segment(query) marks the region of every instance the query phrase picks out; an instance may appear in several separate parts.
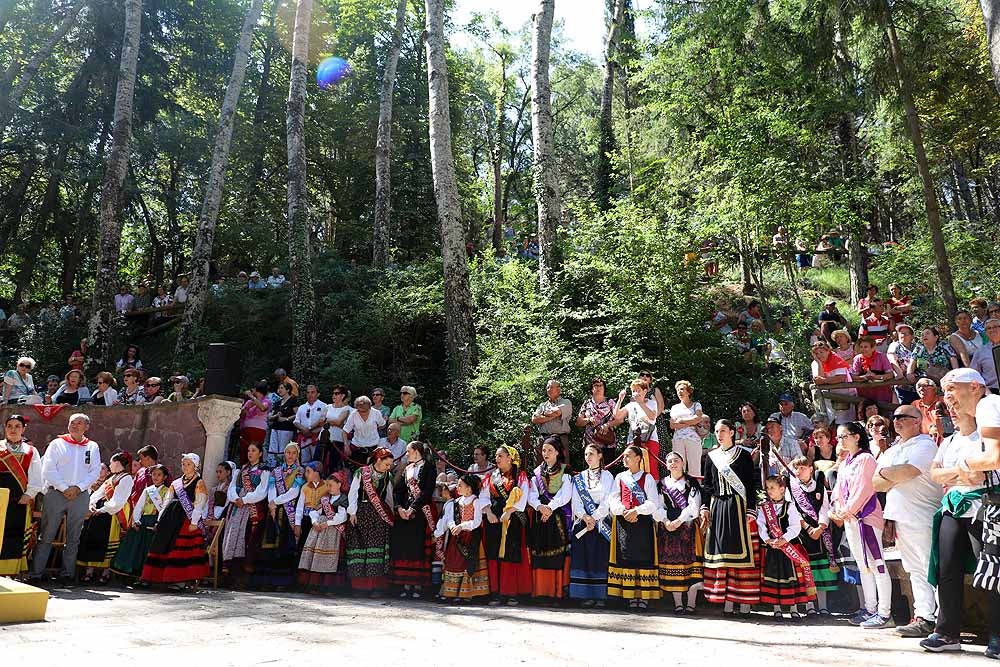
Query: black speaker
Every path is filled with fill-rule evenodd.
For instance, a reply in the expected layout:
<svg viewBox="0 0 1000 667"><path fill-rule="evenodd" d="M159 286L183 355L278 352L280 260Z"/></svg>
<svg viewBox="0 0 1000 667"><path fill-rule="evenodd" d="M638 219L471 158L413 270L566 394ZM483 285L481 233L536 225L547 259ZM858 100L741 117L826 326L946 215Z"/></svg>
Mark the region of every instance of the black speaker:
<svg viewBox="0 0 1000 667"><path fill-rule="evenodd" d="M216 394L228 396L238 396L241 377L241 370L242 364L240 351L235 345L224 343L213 343L208 345L207 356L207 365L204 390L204 394Z"/></svg>

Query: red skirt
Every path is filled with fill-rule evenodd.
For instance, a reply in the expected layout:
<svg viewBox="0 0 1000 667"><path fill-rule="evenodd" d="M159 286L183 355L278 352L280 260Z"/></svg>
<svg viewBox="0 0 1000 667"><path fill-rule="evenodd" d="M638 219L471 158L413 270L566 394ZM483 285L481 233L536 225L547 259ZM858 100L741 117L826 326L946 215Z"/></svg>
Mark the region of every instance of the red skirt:
<svg viewBox="0 0 1000 667"><path fill-rule="evenodd" d="M530 559L526 543L521 546L521 561L517 563L497 560L488 560L488 568L491 593L507 597L524 596L532 594L532 571L530 565Z"/></svg>
<svg viewBox="0 0 1000 667"><path fill-rule="evenodd" d="M209 577L210 573L209 562L203 535L200 529L192 524L185 518L176 538L173 548L166 554L148 553L140 580L155 584L168 584L195 581Z"/></svg>

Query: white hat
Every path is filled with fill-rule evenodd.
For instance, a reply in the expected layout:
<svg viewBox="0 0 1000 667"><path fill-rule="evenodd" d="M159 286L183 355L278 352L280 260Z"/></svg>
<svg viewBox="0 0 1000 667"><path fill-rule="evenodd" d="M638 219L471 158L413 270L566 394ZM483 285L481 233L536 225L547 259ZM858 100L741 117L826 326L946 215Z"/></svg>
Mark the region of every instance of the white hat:
<svg viewBox="0 0 1000 667"><path fill-rule="evenodd" d="M971 368L958 368L950 371L942 378L941 383L942 386L947 383L969 384L974 383L986 386L987 382L979 372Z"/></svg>
<svg viewBox="0 0 1000 667"><path fill-rule="evenodd" d="M181 456L182 461L186 459L191 461L194 465L196 469L200 467L200 462L201 460L199 455L195 453L186 453Z"/></svg>

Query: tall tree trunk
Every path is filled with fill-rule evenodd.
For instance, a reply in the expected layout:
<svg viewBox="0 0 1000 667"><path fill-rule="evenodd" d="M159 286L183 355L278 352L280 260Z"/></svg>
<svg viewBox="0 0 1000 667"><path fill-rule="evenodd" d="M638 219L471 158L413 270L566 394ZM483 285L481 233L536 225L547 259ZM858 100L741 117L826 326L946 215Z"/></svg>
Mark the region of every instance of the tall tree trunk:
<svg viewBox="0 0 1000 667"><path fill-rule="evenodd" d="M244 21L236 50L231 74L222 104L205 195L194 242L188 298L175 347L175 359L193 350L193 330L200 324L208 291L209 267L230 154L235 116L246 75L252 38L262 12L263 0L252 0Z"/></svg>
<svg viewBox="0 0 1000 667"><path fill-rule="evenodd" d="M77 0L49 38L37 51L25 67L16 85L5 96L0 90L0 137L2 137L12 119L16 109L26 93L31 82L43 63L50 57L53 50L58 43L75 24L81 11L87 5L87 0ZM9 74L16 72L17 65L11 63L15 70L9 70Z"/></svg>
<svg viewBox="0 0 1000 667"><path fill-rule="evenodd" d="M983 12L989 55L996 88L1000 93L1000 0L979 0Z"/></svg>
<svg viewBox="0 0 1000 667"><path fill-rule="evenodd" d="M250 135L253 141L263 141L262 130L266 112L265 105L270 89L270 77L276 45L275 27L277 10L281 0L272 0L272 5L261 73L261 79L258 86L254 109L252 129ZM243 219L249 223L253 223L256 219L256 211L258 184L263 175L265 155L265 150L257 150L254 155L250 172L250 176L245 189L246 197Z"/></svg>
<svg viewBox="0 0 1000 667"><path fill-rule="evenodd" d="M970 223L974 226L978 225L980 220L979 209L974 200L968 179L962 161L956 158L952 163L952 169L954 178L957 184L957 191L955 195L961 198L966 215Z"/></svg>
<svg viewBox="0 0 1000 667"><path fill-rule="evenodd" d="M26 301L25 294L30 292L35 265L48 232L50 219L56 215L60 204L60 190L62 178L65 169L71 143L63 134L56 158L49 163L49 178L43 198L42 203L27 243L23 250L22 261L15 278L14 304Z"/></svg>
<svg viewBox="0 0 1000 667"><path fill-rule="evenodd" d="M395 80L405 24L408 0L398 0L393 40L386 61L380 99L375 158L375 206L373 232L373 265L378 269L383 269L388 261L390 240L389 235L391 212L391 137Z"/></svg>
<svg viewBox="0 0 1000 667"><path fill-rule="evenodd" d="M948 259L935 185L924 146L921 124L912 94L911 83L906 67L888 2L884 1L882 19L888 40L890 53L897 76L901 100L903 104L919 174L921 179L928 224L931 234L936 266L942 295L949 319L952 319L957 311L957 303L950 264Z"/></svg>
<svg viewBox="0 0 1000 667"><path fill-rule="evenodd" d="M447 344L452 374L452 400L459 410L465 405L477 355L470 283L464 240L464 235L452 144L447 63L445 53L443 21L445 0L425 0L427 76L429 97L429 134L434 190L441 230L447 334Z"/></svg>
<svg viewBox="0 0 1000 667"><path fill-rule="evenodd" d="M499 57L501 80L493 104L493 116L491 120L484 105L484 122L487 128L492 178L492 198L493 218L491 232L491 240L495 255L499 258L503 253L503 231L506 221L506 200L504 190L503 161L503 140L509 90L508 63L510 54L502 49L494 49L494 53ZM513 130L516 135L517 126Z"/></svg>
<svg viewBox="0 0 1000 667"><path fill-rule="evenodd" d="M90 349L94 367L105 367L110 363L111 327L114 312L114 295L118 292L120 247L122 228L122 187L127 172L132 123L134 95L141 28L142 0L125 0L124 36L121 51L112 134L112 146L103 183L100 204L100 243L89 330Z"/></svg>
<svg viewBox="0 0 1000 667"><path fill-rule="evenodd" d="M311 268L309 217L306 172L306 152L304 118L312 0L298 0L295 20L286 122L287 126L288 188L288 227L289 261L291 278L292 338L292 360L293 372L303 379L313 379L315 371L315 300Z"/></svg>
<svg viewBox="0 0 1000 667"><path fill-rule="evenodd" d="M615 148L615 141L613 123L613 101L615 72L616 64L615 60L624 12L626 0L615 0L613 12L611 17L605 49L605 67L602 90L599 123L599 141L596 185L595 192L598 205L601 210L608 210L610 206L611 179L612 175L611 156Z"/></svg>
<svg viewBox="0 0 1000 667"><path fill-rule="evenodd" d="M539 249L539 282L543 292L547 291L560 264L556 238L561 212L559 186L553 136L549 67L552 27L556 0L539 0L539 5L533 18L534 26L532 42L531 87L532 129L534 156L534 191L537 205Z"/></svg>

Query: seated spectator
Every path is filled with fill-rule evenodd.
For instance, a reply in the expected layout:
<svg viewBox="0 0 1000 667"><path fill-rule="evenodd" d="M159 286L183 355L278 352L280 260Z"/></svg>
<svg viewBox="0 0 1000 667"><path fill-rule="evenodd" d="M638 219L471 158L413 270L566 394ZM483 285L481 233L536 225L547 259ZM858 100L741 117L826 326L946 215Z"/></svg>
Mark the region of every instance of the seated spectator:
<svg viewBox="0 0 1000 667"><path fill-rule="evenodd" d="M129 344L122 356L116 364L116 372L120 372L126 369L130 369L142 370L143 366L139 356L139 349L137 345Z"/></svg>
<svg viewBox="0 0 1000 667"><path fill-rule="evenodd" d="M858 355L854 358L851 369L854 382L865 383L883 382L894 379L895 374L886 355L876 349L876 339L868 335L864 335L859 338L857 345ZM891 386L881 386L877 387L866 387L857 389L858 396L869 398L877 402L891 403L893 396L893 392Z"/></svg>
<svg viewBox="0 0 1000 667"><path fill-rule="evenodd" d="M858 406L858 421L865 425L872 416L879 416L879 408L877 403L873 400L869 398L865 398Z"/></svg>
<svg viewBox="0 0 1000 667"><path fill-rule="evenodd" d="M30 323L30 318L28 313L26 304L21 303L17 307L17 311L7 319L7 328L16 331Z"/></svg>
<svg viewBox="0 0 1000 667"><path fill-rule="evenodd" d="M46 389L43 401L46 404L52 404L52 398L58 389L61 387L62 381L60 377L56 375L49 375L46 382Z"/></svg>
<svg viewBox="0 0 1000 667"><path fill-rule="evenodd" d="M921 417L920 431L925 434L930 434L932 429L936 429L939 434L943 434L945 430L942 412L946 413L942 399L938 395L937 386L934 381L929 378L921 378L916 384L918 399L910 404L919 410Z"/></svg>
<svg viewBox="0 0 1000 667"><path fill-rule="evenodd" d="M812 259L812 268L817 269L826 268L832 265L832 258L830 254L834 247L827 235L823 235L817 244Z"/></svg>
<svg viewBox="0 0 1000 667"><path fill-rule="evenodd" d="M988 302L982 298L974 298L968 303L973 316L971 328L981 334L985 335L985 323L988 318Z"/></svg>
<svg viewBox="0 0 1000 667"><path fill-rule="evenodd" d="M905 320L904 319L912 313L912 299L908 296L904 295L900 286L895 283L891 283L888 288L890 293L889 298L885 300L886 312L891 322L892 331Z"/></svg>
<svg viewBox="0 0 1000 667"><path fill-rule="evenodd" d="M916 377L928 377L937 382L950 370L959 367L957 355L947 341L943 340L936 327L927 327L921 333L921 342L916 348L911 358L907 369L907 373Z"/></svg>
<svg viewBox="0 0 1000 667"><path fill-rule="evenodd" d="M857 306L857 309L862 318L866 317L870 314L871 310L870 302L873 300L878 299L878 287L873 284L869 284L867 290L867 296L860 299Z"/></svg>
<svg viewBox="0 0 1000 667"><path fill-rule="evenodd" d="M249 281L248 273L244 271L240 271L237 277L237 281L239 286L244 288L248 287Z"/></svg>
<svg viewBox="0 0 1000 667"><path fill-rule="evenodd" d="M116 384L116 380L112 374L103 370L97 374L96 378L97 390L93 393L92 402L94 405L107 406L111 406L116 404L118 400L118 393L115 388Z"/></svg>
<svg viewBox="0 0 1000 667"><path fill-rule="evenodd" d="M70 370L65 376L63 385L56 392L52 398L53 404L58 404L79 405L90 401L91 397L91 392L85 383L85 379L82 371L76 370Z"/></svg>
<svg viewBox="0 0 1000 667"><path fill-rule="evenodd" d="M173 303L184 304L188 299L188 295L190 283L189 277L184 273L177 278L179 283L173 295Z"/></svg>
<svg viewBox="0 0 1000 667"><path fill-rule="evenodd" d="M267 283L261 277L258 271L255 270L250 273L248 284L248 288L252 290L257 289L267 289Z"/></svg>
<svg viewBox="0 0 1000 667"><path fill-rule="evenodd" d="M158 377L152 376L147 378L143 386L143 404L155 404L163 402L163 397L161 393L162 385L162 380Z"/></svg>
<svg viewBox="0 0 1000 667"><path fill-rule="evenodd" d="M405 452L408 443L400 437L401 427L399 422L388 423L385 437L380 440L379 447L385 448L391 451L395 460L399 460Z"/></svg>
<svg viewBox="0 0 1000 667"><path fill-rule="evenodd" d="M836 346L832 349L835 354L849 363L851 363L856 355L852 337L846 329L842 329L832 332L831 337Z"/></svg>
<svg viewBox="0 0 1000 667"><path fill-rule="evenodd" d="M225 276L218 276L214 282L211 287L212 295L216 297L220 297L224 294L225 290Z"/></svg>
<svg viewBox="0 0 1000 667"><path fill-rule="evenodd" d="M708 324L709 330L714 330L724 336L729 335L733 330L729 322L729 315L726 311L724 303L719 302L716 308L711 320Z"/></svg>
<svg viewBox="0 0 1000 667"><path fill-rule="evenodd" d="M5 327L8 316L6 310L0 305L0 327Z"/></svg>
<svg viewBox="0 0 1000 667"><path fill-rule="evenodd" d="M767 361L770 357L772 349L764 324L763 320L754 320L751 324L750 332L751 348L755 351L757 358Z"/></svg>
<svg viewBox="0 0 1000 667"><path fill-rule="evenodd" d="M844 315L840 313L835 300L830 299L825 302L823 310L821 310L818 316L818 321L820 325L825 322L832 322L839 323L840 326L845 327L849 325Z"/></svg>
<svg viewBox="0 0 1000 667"><path fill-rule="evenodd" d="M880 353L885 353L888 347L890 332L892 324L889 317L884 313L884 303L877 298L870 301L870 305L869 314L863 319L859 328L859 337L864 336L871 336L874 340L876 347Z"/></svg>
<svg viewBox="0 0 1000 667"><path fill-rule="evenodd" d="M123 376L124 386L123 391L119 393L118 400L118 404L127 405L140 405L145 403L145 397L143 389L141 385L142 375L142 371L135 368L127 368L124 372Z"/></svg>
<svg viewBox="0 0 1000 667"><path fill-rule="evenodd" d="M812 345L811 351L814 360L812 364L812 377L817 389L821 389L823 385L851 382L852 377L848 363L832 352L829 345L824 341L820 341ZM817 391L816 402L818 409L831 416L834 422L839 425L851 421L852 405L849 401L838 400L832 396L825 398ZM849 388L830 391L843 396L850 397L856 396L856 390Z"/></svg>
<svg viewBox="0 0 1000 667"><path fill-rule="evenodd" d="M975 352L986 344L986 339L985 335L972 329L972 316L968 311L959 310L954 317L955 331L948 338L949 344L957 354L963 366L968 367Z"/></svg>
<svg viewBox="0 0 1000 667"><path fill-rule="evenodd" d="M85 360L84 354L79 350L74 350L71 354L67 361L68 365L71 370L78 370L82 372L84 368Z"/></svg>
<svg viewBox="0 0 1000 667"><path fill-rule="evenodd" d="M1000 319L1000 303L996 302L989 302L987 306L987 318L996 318Z"/></svg>
<svg viewBox="0 0 1000 667"><path fill-rule="evenodd" d="M63 302L58 312L59 318L65 322L72 321L78 317L78 310L71 295L64 296Z"/></svg>
<svg viewBox="0 0 1000 667"><path fill-rule="evenodd" d="M172 391L165 400L169 402L178 402L188 400L193 396L190 390L190 379L186 376L180 375L176 375L170 378Z"/></svg>
<svg viewBox="0 0 1000 667"><path fill-rule="evenodd" d="M998 381L996 365L994 361L994 348L1000 345L1000 319L990 318L985 323L984 330L988 343L975 352L969 366L980 373L984 378L991 393L998 393Z"/></svg>
<svg viewBox="0 0 1000 667"><path fill-rule="evenodd" d="M736 348L746 361L753 362L756 355L752 348L751 340L748 329L748 324L745 322L738 322L735 331L731 333L728 339Z"/></svg>
<svg viewBox="0 0 1000 667"><path fill-rule="evenodd" d="M749 329L753 320L762 320L763 317L761 309L762 307L760 302L756 300L752 300L748 304L745 310L739 314L737 323L745 323Z"/></svg>
<svg viewBox="0 0 1000 667"><path fill-rule="evenodd" d="M275 266L271 270L271 274L267 279L267 285L269 288L276 289L284 286L286 279L284 275L280 273L279 267Z"/></svg>
<svg viewBox="0 0 1000 667"><path fill-rule="evenodd" d="M900 404L910 403L917 398L916 392L913 384L916 378L908 373L909 362L917 348L917 344L913 329L909 324L901 323L896 326L897 339L890 344L886 353L897 379L907 379L907 384L897 385L894 389L897 399Z"/></svg>
<svg viewBox="0 0 1000 667"><path fill-rule="evenodd" d="M124 313L132 310L135 297L131 294L129 286L122 282L118 294L116 294L114 299L116 312L120 313Z"/></svg>
<svg viewBox="0 0 1000 667"><path fill-rule="evenodd" d="M35 366L35 360L29 357L22 357L17 360L16 369L5 372L3 390L3 402L9 404L41 402L41 398L37 392L31 372Z"/></svg>

